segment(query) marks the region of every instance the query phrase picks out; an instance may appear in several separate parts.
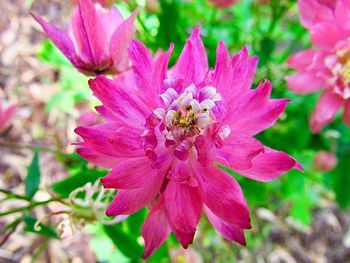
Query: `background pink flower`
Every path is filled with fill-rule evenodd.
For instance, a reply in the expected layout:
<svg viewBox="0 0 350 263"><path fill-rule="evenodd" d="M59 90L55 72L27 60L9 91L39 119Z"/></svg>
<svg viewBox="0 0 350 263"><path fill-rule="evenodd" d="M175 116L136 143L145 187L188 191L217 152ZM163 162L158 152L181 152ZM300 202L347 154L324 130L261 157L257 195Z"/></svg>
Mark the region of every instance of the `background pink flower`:
<svg viewBox="0 0 350 263"><path fill-rule="evenodd" d="M10 122L16 111L17 106L16 104L12 104L7 106L4 106L0 100L0 133L6 129L10 123Z"/></svg>
<svg viewBox="0 0 350 263"><path fill-rule="evenodd" d="M238 0L208 0L208 2L209 2L215 6L216 7L221 8L225 8L230 6L238 2Z"/></svg>
<svg viewBox="0 0 350 263"><path fill-rule="evenodd" d="M186 44L175 66L169 71L167 65L173 48L152 58L150 51L138 41L133 41L129 49L134 72L123 74L114 81L102 76L88 82L95 95L104 104L96 109L105 119L106 123L90 127L78 127L76 131L85 141L79 144L78 153L89 161L106 168L112 168L111 172L101 180L105 188L119 188L117 195L107 210L107 215L112 216L134 213L145 206L149 206L150 211L142 228L142 234L145 240L144 258L150 256L167 238L171 230L184 248L192 243L203 209L211 223L225 238L245 245L244 229L251 228L249 210L243 193L235 178L218 168L217 164L227 166L239 174L258 181L270 181L293 168L301 169L300 165L287 154L265 146L253 137L274 124L284 110L289 99L270 99L272 84L266 80L255 89L250 90L258 61L257 57L249 58L246 47L231 58L223 41L218 45L215 69L209 69L205 48L199 35L199 29L195 29Z"/></svg>
<svg viewBox="0 0 350 263"><path fill-rule="evenodd" d="M319 151L315 156L313 160L313 166L317 171L326 172L331 170L336 167L338 161L334 153L325 151Z"/></svg>
<svg viewBox="0 0 350 263"><path fill-rule="evenodd" d="M137 11L135 11L128 19L124 20L117 8L105 9L99 4L95 4L90 0L78 0L78 5L73 14L68 31L69 32L65 32L53 25L46 23L40 16L32 15L40 24L47 35L60 50L79 71L87 75L94 75L102 73L107 74L115 74L125 70L128 66L129 62L127 54L127 49L134 35L134 21Z"/></svg>
<svg viewBox="0 0 350 263"><path fill-rule="evenodd" d="M299 0L299 6L301 23L310 31L313 48L302 51L290 57L287 64L299 72L291 76L287 77L287 84L292 91L303 94L322 91L322 93L310 120L310 125L312 132L319 132L324 126L332 121L340 109L344 108L342 119L345 124L350 126L350 46L349 38L350 34L350 19L348 15L350 11L350 2L347 0L329 1L313 0Z"/></svg>

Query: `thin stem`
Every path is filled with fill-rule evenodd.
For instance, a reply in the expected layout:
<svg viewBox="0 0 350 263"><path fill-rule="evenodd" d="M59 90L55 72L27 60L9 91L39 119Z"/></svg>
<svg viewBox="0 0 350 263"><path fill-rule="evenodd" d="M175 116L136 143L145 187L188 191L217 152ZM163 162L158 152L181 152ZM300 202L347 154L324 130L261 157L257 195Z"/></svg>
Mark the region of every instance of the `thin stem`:
<svg viewBox="0 0 350 263"><path fill-rule="evenodd" d="M59 150L52 149L48 147L42 146L33 145L23 144L19 144L12 142L10 142L0 141L0 147L12 148L17 149L26 149L33 150L40 149L41 151L54 153L55 154L62 154L62 152L58 151Z"/></svg>
<svg viewBox="0 0 350 263"><path fill-rule="evenodd" d="M7 195L7 199L20 199L28 201L30 201L30 198L29 198L25 196L16 194L8 190L0 188L0 193L6 194Z"/></svg>
<svg viewBox="0 0 350 263"><path fill-rule="evenodd" d="M27 206L23 207L16 208L12 210L7 211L2 213L0 213L0 217L5 216L12 214L21 212L25 210L30 210L38 206L45 205L56 200L50 199L49 199L49 200L38 202L34 202Z"/></svg>

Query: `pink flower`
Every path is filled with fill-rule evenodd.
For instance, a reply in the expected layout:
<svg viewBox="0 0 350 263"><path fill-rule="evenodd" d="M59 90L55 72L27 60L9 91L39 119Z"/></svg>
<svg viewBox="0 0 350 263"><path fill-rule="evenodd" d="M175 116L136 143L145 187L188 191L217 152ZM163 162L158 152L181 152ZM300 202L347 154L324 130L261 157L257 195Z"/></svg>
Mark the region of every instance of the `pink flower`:
<svg viewBox="0 0 350 263"><path fill-rule="evenodd" d="M299 0L299 7L301 18L301 23L311 32L311 39L314 47L300 52L291 56L287 62L289 66L297 70L298 72L287 78L287 84L292 91L303 94L322 91L322 93L310 120L310 125L312 132L316 133L322 130L323 127L332 121L340 109L344 108L342 119L345 124L350 126L350 42L350 19L348 15L350 11L350 2L346 0L333 1L327 0Z"/></svg>
<svg viewBox="0 0 350 263"><path fill-rule="evenodd" d="M215 6L215 7L220 8L226 8L238 2L238 0L208 0L208 2L209 2Z"/></svg>
<svg viewBox="0 0 350 263"><path fill-rule="evenodd" d="M110 8L115 2L114 0L93 0L94 3L99 3L102 7L106 8ZM73 4L77 4L78 0L72 0Z"/></svg>
<svg viewBox="0 0 350 263"><path fill-rule="evenodd" d="M325 151L319 151L315 156L313 160L313 166L317 171L326 172L332 170L337 164L337 159L335 155L333 153Z"/></svg>
<svg viewBox="0 0 350 263"><path fill-rule="evenodd" d="M16 111L17 104L12 104L6 107L0 101L0 132L4 131L8 126Z"/></svg>
<svg viewBox="0 0 350 263"><path fill-rule="evenodd" d="M77 127L76 132L84 139L77 152L89 161L106 168L112 168L111 172L101 180L105 187L119 189L115 198L107 210L107 215L114 216L134 213L145 206L150 206L150 211L142 228L142 234L145 240L145 258L152 254L167 238L171 230L185 249L193 240L203 209L214 227L226 238L245 245L244 229L251 228L249 210L244 195L237 181L230 175L217 167L217 164L226 165L239 174L258 181L270 181L280 176L292 168L301 169L300 165L286 153L266 147L253 137L275 123L289 101L288 99L270 99L271 85L267 80L254 89L250 89L257 65L257 57L249 58L246 47L232 58L223 42L218 45L216 67L209 70L206 52L199 34L199 29L195 29L185 46L175 66L168 71L167 64L173 48L152 58L150 51L140 42L132 41L129 52L134 72L123 74L114 81L100 75L89 83L94 95L104 104L96 109L107 120L104 124L88 127Z"/></svg>
<svg viewBox="0 0 350 263"><path fill-rule="evenodd" d="M33 14L34 18L38 21L47 35L60 50L79 71L87 75L94 75L102 73L107 74L115 74L123 71L128 67L129 61L127 54L127 49L133 37L134 31L134 21L137 11L135 11L128 19L124 20L116 7L106 10L99 4L93 4L91 0L78 0L78 5L73 14L67 33L53 25L47 23L40 17Z"/></svg>

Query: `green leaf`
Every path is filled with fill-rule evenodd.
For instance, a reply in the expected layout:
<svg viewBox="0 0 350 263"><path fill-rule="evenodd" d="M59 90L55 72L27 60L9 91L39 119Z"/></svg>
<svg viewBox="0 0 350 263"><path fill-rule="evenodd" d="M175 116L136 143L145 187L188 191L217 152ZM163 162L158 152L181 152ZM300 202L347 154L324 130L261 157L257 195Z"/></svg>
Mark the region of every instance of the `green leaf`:
<svg viewBox="0 0 350 263"><path fill-rule="evenodd" d="M32 198L38 190L39 189L40 179L41 174L39 164L39 152L37 149L34 154L34 156L30 165L28 168L27 176L25 180L25 194L28 198Z"/></svg>
<svg viewBox="0 0 350 263"><path fill-rule="evenodd" d="M137 242L137 237L132 235L128 232L124 226L125 226L125 222L121 223L120 223L113 225L104 225L104 229L106 233L113 242L122 253L129 258L136 259L140 259L142 255L143 249L141 245Z"/></svg>
<svg viewBox="0 0 350 263"><path fill-rule="evenodd" d="M100 178L106 175L107 171L93 170L84 170L82 171L78 171L80 172L75 175L71 176L61 181L57 182L51 186L53 191L61 198L67 198L70 194L73 191L78 188L83 186L87 183L89 182L93 183L94 182Z"/></svg>
<svg viewBox="0 0 350 263"><path fill-rule="evenodd" d="M25 226L24 229L26 232L30 232L45 236L52 238L58 239L59 238L55 230L49 225L45 225L41 223L37 226L39 226L39 229L35 229L35 225L37 221L37 219L33 216L29 214L25 214L24 217Z"/></svg>
<svg viewBox="0 0 350 263"><path fill-rule="evenodd" d="M335 170L330 173L332 185L334 190L336 194L336 200L339 205L342 209L347 209L350 205L350 193L349 189L350 183L350 145L344 145L340 151L338 155L338 164Z"/></svg>

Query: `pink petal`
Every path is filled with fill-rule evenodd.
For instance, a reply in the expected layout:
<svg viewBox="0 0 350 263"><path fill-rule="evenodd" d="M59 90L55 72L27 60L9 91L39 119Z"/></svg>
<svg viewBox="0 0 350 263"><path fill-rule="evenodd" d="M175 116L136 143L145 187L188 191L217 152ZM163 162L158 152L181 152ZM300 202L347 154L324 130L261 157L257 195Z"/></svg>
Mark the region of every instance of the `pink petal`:
<svg viewBox="0 0 350 263"><path fill-rule="evenodd" d="M231 108L224 122L230 125L232 134L247 136L252 136L274 125L280 115L285 110L286 104L291 101L287 99L270 99L272 87L271 83L268 81L264 81L255 90L251 90L239 99L235 104L231 105Z"/></svg>
<svg viewBox="0 0 350 263"><path fill-rule="evenodd" d="M210 209L205 206L205 212L210 222L219 233L225 238L229 240L235 241L244 246L246 245L246 242L243 229L240 228L232 224L230 224L222 220L213 213Z"/></svg>
<svg viewBox="0 0 350 263"><path fill-rule="evenodd" d="M128 67L129 62L129 58L127 53L127 49L129 46L133 38L135 30L134 25L135 18L137 15L138 9L134 9L136 10L130 15L130 17L120 24L111 37L110 44L110 54L113 59L114 67L120 72L124 70Z"/></svg>
<svg viewBox="0 0 350 263"><path fill-rule="evenodd" d="M195 169L202 199L207 207L217 216L226 222L231 224L235 224L241 228L251 228L250 222L249 211L247 204L242 191L239 185L234 178L215 166L202 167L198 164Z"/></svg>
<svg viewBox="0 0 350 263"><path fill-rule="evenodd" d="M224 43L220 42L217 49L217 58L215 68L212 73L212 77L213 85L217 88L219 93L224 97L226 101L230 101L231 98L235 99L238 97L252 85L253 80L258 61L258 57L249 58L247 49L245 46L241 51L241 52L235 55L231 61L230 55Z"/></svg>
<svg viewBox="0 0 350 263"><path fill-rule="evenodd" d="M141 141L141 134L136 130L131 130L128 128L123 127L119 127L113 124L110 123L106 124L102 124L89 127L79 127L74 130L79 135L84 139L85 144L87 144L97 152L104 155L114 157L138 157L144 155L142 142Z"/></svg>
<svg viewBox="0 0 350 263"><path fill-rule="evenodd" d="M314 59L314 57L317 53L317 51L316 50L308 49L309 50L304 50L294 54L288 59L286 63L287 63L288 66L293 68L297 70L303 70L308 69L311 65Z"/></svg>
<svg viewBox="0 0 350 263"><path fill-rule="evenodd" d="M89 84L94 94L103 104L103 105L111 110L119 120L122 124L141 129L143 129L143 126L145 123L146 118L152 110L148 108L148 105L142 103L138 97L142 95L137 93L133 91L129 91L117 86L117 83L112 81L101 75L92 80L89 80Z"/></svg>
<svg viewBox="0 0 350 263"><path fill-rule="evenodd" d="M350 127L350 99L349 99L345 101L344 107L344 111L342 116L342 120L346 125Z"/></svg>
<svg viewBox="0 0 350 263"><path fill-rule="evenodd" d="M182 79L184 82L184 87L187 87L194 82L195 86L203 81L208 71L208 64L206 51L202 41L200 37L200 30L197 26L193 31L190 37L187 41L183 50L176 64L172 70L172 76L177 79Z"/></svg>
<svg viewBox="0 0 350 263"><path fill-rule="evenodd" d="M7 107L3 107L0 101L0 131L5 128L9 125L11 120L16 112L17 106L17 104L13 104Z"/></svg>
<svg viewBox="0 0 350 263"><path fill-rule="evenodd" d="M112 201L107 209L106 214L108 216L112 216L125 215L132 214L136 212L147 205L151 204L151 203L156 197L160 190L162 184L162 180L151 180L150 182L146 182L145 186L143 188L139 188L123 190L118 190L116 197Z"/></svg>
<svg viewBox="0 0 350 263"><path fill-rule="evenodd" d="M226 144L218 150L218 154L227 161L229 166L234 169L249 169L252 165L252 159L264 150L263 145L259 141L254 138L248 137L238 137L232 136L227 139Z"/></svg>
<svg viewBox="0 0 350 263"><path fill-rule="evenodd" d="M139 92L143 92L144 101L149 105L154 108L158 106L159 100L159 95L162 88L164 79L166 79L168 61L173 49L173 45L170 45L169 50L165 53L163 53L154 61L149 50L140 42L134 40L131 44L129 48L129 55L132 62L134 72L137 85Z"/></svg>
<svg viewBox="0 0 350 263"><path fill-rule="evenodd" d="M312 72L302 71L293 75L286 77L287 83L287 85L293 92L302 94L306 94L314 92L320 90L323 86L324 88L324 82L322 78L316 77L316 73Z"/></svg>
<svg viewBox="0 0 350 263"><path fill-rule="evenodd" d="M333 120L343 103L343 99L338 95L334 93L330 90L326 90L321 96L311 117L310 122L310 126L311 130L313 133L317 133L322 130L322 128Z"/></svg>
<svg viewBox="0 0 350 263"><path fill-rule="evenodd" d="M170 228L164 207L164 199L162 195L155 205L150 211L142 227L142 235L145 241L145 249L143 255L144 260L151 255L165 242L168 237L170 233Z"/></svg>
<svg viewBox="0 0 350 263"><path fill-rule="evenodd" d="M264 152L262 152L252 159L252 167L248 169L233 169L238 173L253 180L265 182L271 181L287 172L291 169L295 169L302 170L302 167L291 157L287 154L283 152L274 150L266 147Z"/></svg>
<svg viewBox="0 0 350 263"><path fill-rule="evenodd" d="M72 41L66 33L60 29L50 24L45 22L41 17L35 15L35 14L31 13L31 14L34 18L42 27L46 34L53 42L64 55L70 60L73 65L77 65L76 57L76 53L74 47L74 45Z"/></svg>
<svg viewBox="0 0 350 263"><path fill-rule="evenodd" d="M113 168L101 181L105 188L128 189L138 188L142 188L156 180L163 180L165 174L164 169L157 169L152 167L152 162L146 157L139 158L131 158L123 160L120 164Z"/></svg>
<svg viewBox="0 0 350 263"><path fill-rule="evenodd" d="M319 1L315 0L299 0L298 3L299 10L300 14L301 23L307 28L311 28L315 22L317 20L332 19L333 17L333 11L326 5L319 3Z"/></svg>
<svg viewBox="0 0 350 263"><path fill-rule="evenodd" d="M347 0L338 0L340 1L336 1L335 16L338 26L344 31L346 31L344 33L348 35L350 32L350 22L349 18L350 8L350 2Z"/></svg>
<svg viewBox="0 0 350 263"><path fill-rule="evenodd" d="M164 193L165 206L167 214L171 227L177 231L181 234L190 237L184 239L180 237L179 240L184 248L188 248L188 244L192 242L196 229L198 223L201 216L202 202L196 187L192 187L188 185L183 183L179 183L171 179L168 184ZM176 232L174 231L175 235L178 237Z"/></svg>
<svg viewBox="0 0 350 263"><path fill-rule="evenodd" d="M77 153L82 157L92 163L96 165L106 169L114 167L116 165L124 159L120 157L115 157L108 155L102 154L93 149L89 144L85 143L81 143L77 144L81 146L82 147L77 149Z"/></svg>
<svg viewBox="0 0 350 263"><path fill-rule="evenodd" d="M319 47L327 50L331 50L334 49L338 41L342 40L344 37L340 29L334 22L335 21L324 21L320 23L318 23L312 27L311 31L311 35L312 43Z"/></svg>
<svg viewBox="0 0 350 263"><path fill-rule="evenodd" d="M107 37L106 33L102 25L94 6L93 2L90 0L78 0L78 8L73 15L72 26L75 39L80 51L80 55L81 57L85 56L87 60L86 63L92 61L90 62L98 68L100 68L102 65L107 45L106 37Z"/></svg>

